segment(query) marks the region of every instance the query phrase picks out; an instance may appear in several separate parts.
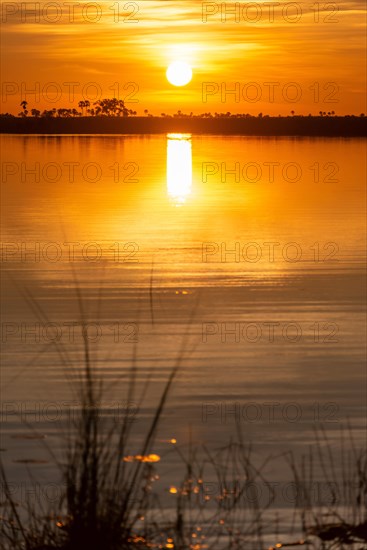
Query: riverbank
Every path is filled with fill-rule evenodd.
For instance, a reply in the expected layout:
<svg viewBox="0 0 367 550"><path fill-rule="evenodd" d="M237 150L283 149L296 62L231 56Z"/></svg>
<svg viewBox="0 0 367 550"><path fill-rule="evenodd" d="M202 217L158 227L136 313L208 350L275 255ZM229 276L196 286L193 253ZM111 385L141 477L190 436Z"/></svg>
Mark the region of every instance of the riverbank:
<svg viewBox="0 0 367 550"><path fill-rule="evenodd" d="M201 118L189 117L185 118L139 117L88 117L66 118L32 118L4 117L0 119L0 133L7 134L148 134L189 133L199 135L232 135L255 136L298 136L331 137L367 137L367 117L293 117L264 117L242 118Z"/></svg>

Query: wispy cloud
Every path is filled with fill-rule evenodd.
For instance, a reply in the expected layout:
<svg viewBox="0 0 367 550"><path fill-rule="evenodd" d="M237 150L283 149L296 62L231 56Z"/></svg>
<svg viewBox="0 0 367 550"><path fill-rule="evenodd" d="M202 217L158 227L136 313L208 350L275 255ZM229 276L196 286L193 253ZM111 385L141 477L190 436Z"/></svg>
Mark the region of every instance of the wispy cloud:
<svg viewBox="0 0 367 550"><path fill-rule="evenodd" d="M257 13L242 11L247 2L240 2L241 16L239 22L228 12L226 22L222 22L220 7L223 2L212 2L209 9L214 12L203 23L203 3L193 0L147 0L127 3L99 2L100 12L83 11L88 3L84 0L75 4L73 22L67 5L61 2L59 12L51 8L42 13L45 2L40 2L39 22L34 22L34 14L12 13L8 2L2 2L3 18L3 81L65 81L69 80L88 81L93 77L108 87L116 80L123 82L136 81L145 100L149 94L156 99L147 108L157 106L159 94L172 104L196 96L194 108L200 109L199 80L264 82L276 78L280 83L296 79L306 84L316 79L339 82L345 91L345 97L340 99L343 110L351 111L354 105L362 106L365 75L363 70L365 25L363 17L365 6L362 0L336 3L338 10L334 12L331 4L321 4L321 12L315 13L315 3L298 3L301 10L299 20L290 22L297 14L293 11L284 12L286 3L275 3L273 21L270 20L268 2L259 2L261 16L257 22L251 21ZM175 58L185 58L193 65L195 77L191 89L175 90L175 97L167 86L164 74L168 63ZM119 22L116 21L116 4L120 5ZM228 10L234 6L235 2L227 2ZM28 10L35 4L26 2ZM94 16L99 19L94 24L91 20Z"/></svg>

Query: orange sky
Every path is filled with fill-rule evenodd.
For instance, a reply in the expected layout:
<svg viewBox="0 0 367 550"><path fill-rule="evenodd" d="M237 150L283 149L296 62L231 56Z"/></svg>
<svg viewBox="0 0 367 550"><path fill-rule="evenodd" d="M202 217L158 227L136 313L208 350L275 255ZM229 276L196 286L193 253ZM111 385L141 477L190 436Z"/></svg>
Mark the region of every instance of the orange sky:
<svg viewBox="0 0 367 550"><path fill-rule="evenodd" d="M248 9L249 2L201 2L197 0L162 0L81 2L39 2L37 11L26 13L19 2L2 2L2 112L18 113L20 100L27 99L30 108L76 107L81 99L92 99L98 93L105 97L118 96L141 115L146 108L153 114L172 113L179 109L185 112L234 112L256 114L288 115L291 111L301 114L334 111L339 114L366 112L365 85L365 0L351 0L334 3L319 3L320 12L315 12L315 2L256 2ZM165 74L168 64L175 60L185 60L193 66L194 78L187 87L177 88L167 82ZM22 81L29 90L40 89L39 97L21 91ZM27 7L30 11L35 4L28 1ZM63 95L52 102L57 93ZM68 94L74 88L74 97Z"/></svg>

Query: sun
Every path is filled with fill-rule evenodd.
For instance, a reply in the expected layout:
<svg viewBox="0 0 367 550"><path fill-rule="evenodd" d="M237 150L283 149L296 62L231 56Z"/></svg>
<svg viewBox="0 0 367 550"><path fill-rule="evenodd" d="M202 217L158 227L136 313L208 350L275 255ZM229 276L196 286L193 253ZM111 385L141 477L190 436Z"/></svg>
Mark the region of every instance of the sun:
<svg viewBox="0 0 367 550"><path fill-rule="evenodd" d="M191 66L187 63L183 61L176 61L171 63L168 68L166 74L168 80L172 85L177 86L184 86L188 84L192 79L192 70Z"/></svg>

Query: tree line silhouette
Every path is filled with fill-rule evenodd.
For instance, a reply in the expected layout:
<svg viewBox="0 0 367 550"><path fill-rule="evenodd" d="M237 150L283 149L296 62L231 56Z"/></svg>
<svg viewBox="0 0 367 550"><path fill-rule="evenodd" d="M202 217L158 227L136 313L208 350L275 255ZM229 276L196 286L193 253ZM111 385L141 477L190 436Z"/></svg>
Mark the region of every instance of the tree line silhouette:
<svg viewBox="0 0 367 550"><path fill-rule="evenodd" d="M78 105L81 110L81 112L74 108L55 108L48 110L46 109L41 112L40 110L33 108L29 111L28 108L28 102L24 100L20 103L22 110L17 116L24 118L31 114L32 117L37 118L65 118L85 116L110 116L119 117L136 116L137 112L127 108L122 100L105 98L97 101L92 104L87 100L78 102Z"/></svg>
<svg viewBox="0 0 367 550"><path fill-rule="evenodd" d="M55 108L48 110L46 109L42 111L36 108L28 109L28 102L24 99L20 104L22 110L17 117L25 118L29 116L36 118L62 118L91 117L130 117L137 116L137 111L128 109L123 101L116 98L104 98L91 104L88 100L79 101L78 105L81 110L79 111L74 108ZM166 118L198 118L202 119L221 118L270 118L270 116L261 112L257 115L253 115L248 113L234 113L228 112L222 113L214 112L216 113L207 112L195 115L193 112L186 114L179 110L175 114L171 115L163 112L159 117ZM338 115L333 111L319 111L318 115L309 114L308 117L333 117ZM293 110L289 113L293 117L303 117L307 115L297 114ZM5 114L0 114L0 117L14 117L16 116L5 112ZM148 117L153 117L146 108L143 114ZM365 117L365 113L361 113L359 117ZM347 117L354 117L357 115L344 115ZM278 115L279 118L284 115Z"/></svg>

